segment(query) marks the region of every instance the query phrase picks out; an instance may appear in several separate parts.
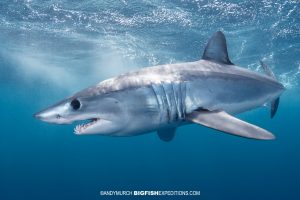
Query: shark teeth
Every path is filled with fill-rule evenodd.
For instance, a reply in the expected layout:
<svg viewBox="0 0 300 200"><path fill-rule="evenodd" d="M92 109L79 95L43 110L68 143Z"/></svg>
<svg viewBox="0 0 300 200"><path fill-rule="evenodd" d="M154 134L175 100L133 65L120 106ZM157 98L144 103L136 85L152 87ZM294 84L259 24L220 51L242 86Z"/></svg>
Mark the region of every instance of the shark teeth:
<svg viewBox="0 0 300 200"><path fill-rule="evenodd" d="M92 118L90 122L85 124L81 124L77 125L74 129L74 133L76 134L80 134L81 133L87 128L92 125L96 123L101 119L98 118L94 118L93 120Z"/></svg>

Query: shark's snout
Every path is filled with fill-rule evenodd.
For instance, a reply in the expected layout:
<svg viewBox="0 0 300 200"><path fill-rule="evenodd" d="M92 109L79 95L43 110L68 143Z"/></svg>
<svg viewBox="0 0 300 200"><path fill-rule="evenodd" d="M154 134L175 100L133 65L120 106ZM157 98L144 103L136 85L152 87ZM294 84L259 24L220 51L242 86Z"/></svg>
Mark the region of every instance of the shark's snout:
<svg viewBox="0 0 300 200"><path fill-rule="evenodd" d="M42 121L53 123L55 118L56 118L54 113L53 112L45 111L40 111L42 112L38 112L33 115L34 117L35 118Z"/></svg>
<svg viewBox="0 0 300 200"><path fill-rule="evenodd" d="M33 117L39 120L43 120L41 121L47 120L48 117L49 119L49 113L48 116L46 112L38 112L34 114Z"/></svg>
<svg viewBox="0 0 300 200"><path fill-rule="evenodd" d="M63 124L69 124L69 121L65 120L61 115L56 112L52 110L43 110L45 111L41 111L34 114L33 117L39 120L50 123Z"/></svg>
<svg viewBox="0 0 300 200"><path fill-rule="evenodd" d="M35 118L39 120L44 121L43 119L46 118L40 113L36 113L32 116Z"/></svg>

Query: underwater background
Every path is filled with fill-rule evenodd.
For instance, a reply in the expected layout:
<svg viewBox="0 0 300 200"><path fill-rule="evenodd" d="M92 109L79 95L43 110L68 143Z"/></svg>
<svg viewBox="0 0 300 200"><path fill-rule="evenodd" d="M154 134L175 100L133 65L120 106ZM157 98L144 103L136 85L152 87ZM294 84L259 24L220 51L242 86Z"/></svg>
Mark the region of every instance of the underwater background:
<svg viewBox="0 0 300 200"><path fill-rule="evenodd" d="M0 199L91 199L116 198L100 196L99 191L107 190L200 190L202 194L196 198L204 199L299 199L300 193L300 83L300 4L298 0L230 1L206 0L131 0L102 1L92 0L54 0L50 1L32 0L0 0L0 7L0 142ZM259 60L264 60L273 70L279 80L287 89L282 96L277 114L274 119L270 119L270 111L266 108L261 108L241 114L238 117L273 132L277 138L272 141L257 141L232 136L197 125L190 125L179 128L173 141L168 143L160 141L155 133L134 137L78 136L73 133L74 125L54 125L41 122L31 117L35 112L82 89L105 79L128 71L159 64L194 61L200 59L206 43L210 36L217 30L222 30L226 36L231 61L240 66L261 72Z"/></svg>

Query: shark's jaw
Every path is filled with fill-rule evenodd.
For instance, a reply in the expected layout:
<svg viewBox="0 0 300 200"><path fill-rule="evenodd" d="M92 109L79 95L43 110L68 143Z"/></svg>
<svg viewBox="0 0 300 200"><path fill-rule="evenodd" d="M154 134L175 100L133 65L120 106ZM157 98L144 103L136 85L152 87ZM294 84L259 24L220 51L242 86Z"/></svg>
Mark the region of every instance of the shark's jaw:
<svg viewBox="0 0 300 200"><path fill-rule="evenodd" d="M121 123L116 123L113 121L101 118L91 118L84 120L85 121L78 125L74 128L74 133L77 135L99 134L108 135L120 130L121 129L120 124Z"/></svg>
<svg viewBox="0 0 300 200"><path fill-rule="evenodd" d="M88 120L90 121L86 123L78 124L74 129L74 133L77 134L82 134L84 133L86 129L90 128L100 121L102 119L98 118L93 118Z"/></svg>

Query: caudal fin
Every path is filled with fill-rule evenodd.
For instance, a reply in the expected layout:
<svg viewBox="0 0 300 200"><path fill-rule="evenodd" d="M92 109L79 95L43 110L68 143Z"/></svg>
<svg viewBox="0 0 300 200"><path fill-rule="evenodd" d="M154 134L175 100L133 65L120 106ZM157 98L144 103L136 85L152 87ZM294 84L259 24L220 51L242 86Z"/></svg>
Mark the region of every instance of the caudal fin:
<svg viewBox="0 0 300 200"><path fill-rule="evenodd" d="M272 102L271 100L270 107L271 112L270 117L272 118L274 117L278 109L280 99L279 97L274 100ZM267 75L272 78L272 79L277 80L274 74L270 68L262 61L260 61L261 66L264 70L264 71L266 74Z"/></svg>
<svg viewBox="0 0 300 200"><path fill-rule="evenodd" d="M272 101L271 104L271 115L270 115L272 119L274 117L277 111L279 104L280 99L278 96L278 98Z"/></svg>

